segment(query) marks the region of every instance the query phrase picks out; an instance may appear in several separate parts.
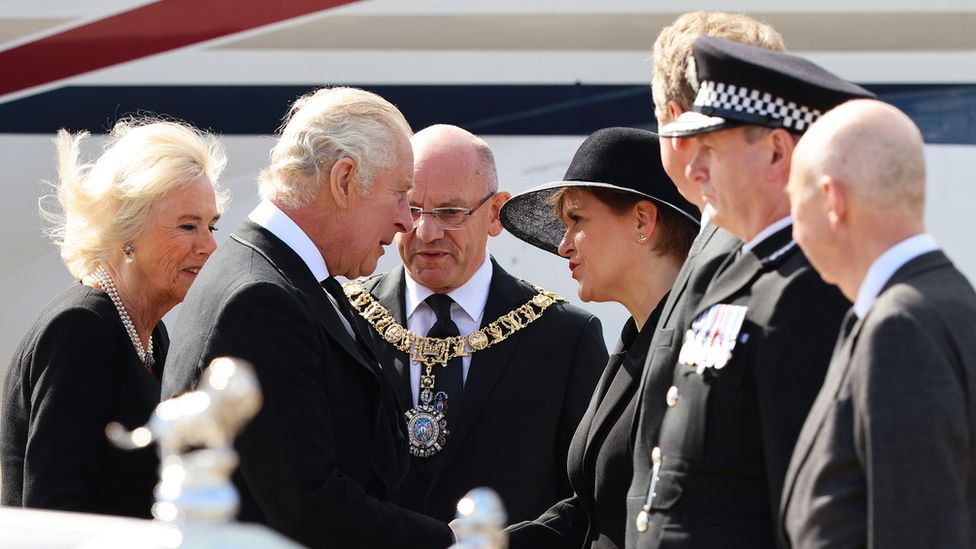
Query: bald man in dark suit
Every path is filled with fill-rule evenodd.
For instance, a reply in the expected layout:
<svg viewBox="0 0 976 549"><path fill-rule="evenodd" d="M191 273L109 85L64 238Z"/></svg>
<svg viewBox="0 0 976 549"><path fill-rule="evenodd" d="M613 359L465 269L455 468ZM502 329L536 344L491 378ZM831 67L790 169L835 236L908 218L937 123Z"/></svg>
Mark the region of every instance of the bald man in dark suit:
<svg viewBox="0 0 976 549"><path fill-rule="evenodd" d="M832 110L814 125L797 148L789 188L797 240L825 280L837 284L854 305L842 330L822 389L802 429L786 476L780 512L781 541L785 547L814 548L881 547L885 548L974 547L976 535L976 292L924 230L925 171L922 135L909 118L890 105L874 101L854 101Z"/></svg>

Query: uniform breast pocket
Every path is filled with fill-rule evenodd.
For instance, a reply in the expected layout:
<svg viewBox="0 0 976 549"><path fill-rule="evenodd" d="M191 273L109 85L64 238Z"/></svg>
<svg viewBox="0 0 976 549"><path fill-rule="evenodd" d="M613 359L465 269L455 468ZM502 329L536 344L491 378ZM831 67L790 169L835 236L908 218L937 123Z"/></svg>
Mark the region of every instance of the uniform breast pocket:
<svg viewBox="0 0 976 549"><path fill-rule="evenodd" d="M709 368L701 376L703 382L708 385L708 400L705 413L708 434L704 446L704 453L720 461L731 461L736 462L743 459L752 459L760 439L758 415L758 400L753 380L750 371L750 350L748 343L736 348L730 361L721 368Z"/></svg>

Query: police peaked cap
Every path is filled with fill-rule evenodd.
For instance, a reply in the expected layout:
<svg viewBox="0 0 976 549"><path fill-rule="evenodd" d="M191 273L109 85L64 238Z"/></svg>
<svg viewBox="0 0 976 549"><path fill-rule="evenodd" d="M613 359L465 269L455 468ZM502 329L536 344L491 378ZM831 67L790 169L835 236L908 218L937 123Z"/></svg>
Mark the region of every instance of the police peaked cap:
<svg viewBox="0 0 976 549"><path fill-rule="evenodd" d="M591 135L581 144L564 176L563 180L544 184L514 196L503 205L499 216L503 226L516 237L543 250L556 254L566 228L549 199L562 188L603 188L634 194L640 199L648 199L663 207L672 208L697 227L701 215L696 207L683 198L664 170L660 155L660 147L657 135L647 130L619 127L600 129Z"/></svg>
<svg viewBox="0 0 976 549"><path fill-rule="evenodd" d="M851 99L876 97L873 93L841 78L806 59L791 54L706 36L699 36L693 44L693 57L689 59L689 78L694 71L699 86L692 113L684 113L675 122L662 127L662 137L685 137L742 125L754 125L784 129L800 135L823 114L834 107Z"/></svg>

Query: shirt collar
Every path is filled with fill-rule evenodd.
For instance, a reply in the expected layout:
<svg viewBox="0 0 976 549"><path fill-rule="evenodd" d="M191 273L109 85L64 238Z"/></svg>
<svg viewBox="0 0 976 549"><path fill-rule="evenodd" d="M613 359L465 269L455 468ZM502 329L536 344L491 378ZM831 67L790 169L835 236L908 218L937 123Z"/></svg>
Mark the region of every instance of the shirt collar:
<svg viewBox="0 0 976 549"><path fill-rule="evenodd" d="M787 216L771 224L761 231L754 237L742 246L742 253L746 253L750 251L765 240L777 232L792 224L792 216Z"/></svg>
<svg viewBox="0 0 976 549"><path fill-rule="evenodd" d="M318 281L322 281L329 277L330 275L323 256L317 247L305 232L284 212L271 202L264 200L247 216L251 221L266 229L283 242L301 258Z"/></svg>
<svg viewBox="0 0 976 549"><path fill-rule="evenodd" d="M881 255L873 262L860 286L853 308L855 314L860 318L864 317L873 302L886 284L898 269L913 259L925 253L938 249L934 238L926 232L908 238L891 247Z"/></svg>
<svg viewBox="0 0 976 549"><path fill-rule="evenodd" d="M487 301L492 274L492 266L487 249L483 263L467 282L447 294L460 306L470 318L477 320L481 318ZM423 301L435 292L414 281L407 272L405 279L406 294L405 298L406 316L408 319Z"/></svg>
<svg viewBox="0 0 976 549"><path fill-rule="evenodd" d="M710 204L706 203L705 206L701 212L701 215L699 229L699 234L702 234L707 224L709 223L712 216L713 210Z"/></svg>

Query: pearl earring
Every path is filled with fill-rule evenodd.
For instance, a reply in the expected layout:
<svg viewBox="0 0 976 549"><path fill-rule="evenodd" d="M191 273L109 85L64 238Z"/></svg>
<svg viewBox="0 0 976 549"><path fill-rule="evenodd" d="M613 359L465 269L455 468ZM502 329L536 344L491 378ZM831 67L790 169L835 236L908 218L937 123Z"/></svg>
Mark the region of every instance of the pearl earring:
<svg viewBox="0 0 976 549"><path fill-rule="evenodd" d="M132 242L127 242L123 244L122 250L125 256L126 256L125 261L126 264L132 264L134 261L132 255L134 251L134 246Z"/></svg>
<svg viewBox="0 0 976 549"><path fill-rule="evenodd" d="M644 234L642 233L638 233L636 240L639 242L643 242L645 239L646 238Z"/></svg>

